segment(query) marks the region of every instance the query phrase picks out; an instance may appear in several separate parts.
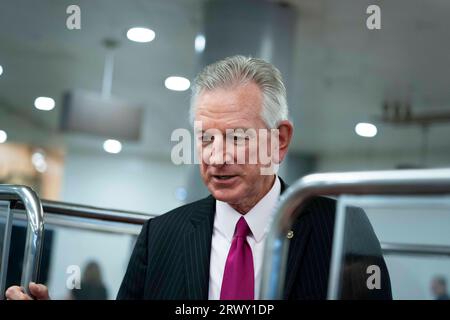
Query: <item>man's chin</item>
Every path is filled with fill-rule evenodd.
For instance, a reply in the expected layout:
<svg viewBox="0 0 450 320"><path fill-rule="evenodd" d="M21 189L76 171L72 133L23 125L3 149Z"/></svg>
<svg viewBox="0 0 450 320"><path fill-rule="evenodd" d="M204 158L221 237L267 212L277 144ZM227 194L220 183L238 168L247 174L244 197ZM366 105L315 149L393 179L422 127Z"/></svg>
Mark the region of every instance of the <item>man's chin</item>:
<svg viewBox="0 0 450 320"><path fill-rule="evenodd" d="M220 190L210 190L211 193L215 199L223 202L230 203L237 203L241 198L238 193L234 190L226 190L222 189Z"/></svg>

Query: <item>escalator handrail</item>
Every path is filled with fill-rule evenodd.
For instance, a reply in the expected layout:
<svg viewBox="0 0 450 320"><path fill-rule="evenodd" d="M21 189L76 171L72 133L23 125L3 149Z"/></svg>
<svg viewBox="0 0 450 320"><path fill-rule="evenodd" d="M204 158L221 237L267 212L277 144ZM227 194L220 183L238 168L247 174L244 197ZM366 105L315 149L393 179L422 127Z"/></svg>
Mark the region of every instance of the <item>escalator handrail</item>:
<svg viewBox="0 0 450 320"><path fill-rule="evenodd" d="M277 206L266 242L264 255L261 285L261 299L281 299L283 294L288 246L286 235L295 220L308 201L317 196L362 195L423 195L450 194L450 168L441 169L400 170L386 171L370 171L314 174L308 175L300 179L283 193ZM339 221L336 221L336 226L333 243L332 267L337 264L333 262L339 255L334 248L338 246L339 238L343 238L343 225L339 226ZM329 283L336 282L336 270L331 270Z"/></svg>

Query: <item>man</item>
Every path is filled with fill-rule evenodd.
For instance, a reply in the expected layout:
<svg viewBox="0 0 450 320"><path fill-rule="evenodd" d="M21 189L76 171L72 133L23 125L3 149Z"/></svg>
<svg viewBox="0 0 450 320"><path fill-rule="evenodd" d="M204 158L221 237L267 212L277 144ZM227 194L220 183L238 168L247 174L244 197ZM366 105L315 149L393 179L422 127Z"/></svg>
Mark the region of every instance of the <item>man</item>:
<svg viewBox="0 0 450 320"><path fill-rule="evenodd" d="M117 299L259 299L264 244L267 236L269 224L279 197L288 186L276 175L276 167L286 156L293 132L293 126L289 120L285 88L279 71L272 65L262 60L240 56L233 56L208 66L197 76L193 89L190 112L192 121L200 125L201 129L195 131L200 162L200 174L211 195L206 198L180 207L146 222L137 241L125 276L118 294ZM310 202L292 228L284 294L284 299L326 299L335 211L335 200L320 197ZM343 289L344 298L391 298L390 281L377 239L364 213L354 209L352 232L359 247L367 248L368 256L357 250L346 260L345 277ZM377 264L381 270L381 289L370 290L367 285L367 266ZM269 144L269 163L262 161L261 149ZM6 293L11 297L21 298L23 294L17 288ZM247 161L239 162L238 156L243 153ZM276 136L264 133L273 129L277 132ZM257 158L255 162L248 161Z"/></svg>
<svg viewBox="0 0 450 320"><path fill-rule="evenodd" d="M447 291L447 286L446 279L442 276L437 276L433 278L431 285L431 290L435 300L450 300L450 298Z"/></svg>

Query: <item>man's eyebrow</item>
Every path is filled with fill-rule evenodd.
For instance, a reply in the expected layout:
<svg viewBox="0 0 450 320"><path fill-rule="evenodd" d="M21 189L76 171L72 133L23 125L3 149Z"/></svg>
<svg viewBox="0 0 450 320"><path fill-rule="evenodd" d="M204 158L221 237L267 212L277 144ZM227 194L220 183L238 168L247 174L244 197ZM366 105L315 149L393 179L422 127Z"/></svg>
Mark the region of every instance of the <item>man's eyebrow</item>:
<svg viewBox="0 0 450 320"><path fill-rule="evenodd" d="M228 131L244 131L244 132L248 130L254 130L254 128L246 127L233 127L231 128L226 128L225 130L225 134ZM216 129L214 128L209 128L211 129L201 130L195 130L195 131L198 135L199 133L203 134L209 131L214 130ZM218 130L217 128L216 130Z"/></svg>
<svg viewBox="0 0 450 320"><path fill-rule="evenodd" d="M199 131L201 130L197 130L196 129L195 134L200 135L205 135L203 134L208 133L208 130L203 130Z"/></svg>
<svg viewBox="0 0 450 320"><path fill-rule="evenodd" d="M230 133L232 134L236 134L241 135L252 136L257 135L257 130L253 128L237 128L232 130L234 131Z"/></svg>

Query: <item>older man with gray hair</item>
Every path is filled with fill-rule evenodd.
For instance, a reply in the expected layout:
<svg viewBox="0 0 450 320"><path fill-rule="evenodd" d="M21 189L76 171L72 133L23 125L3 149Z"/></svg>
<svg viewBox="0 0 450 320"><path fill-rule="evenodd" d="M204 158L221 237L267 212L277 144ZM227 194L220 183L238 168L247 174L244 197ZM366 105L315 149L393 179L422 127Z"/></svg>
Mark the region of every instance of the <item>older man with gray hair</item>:
<svg viewBox="0 0 450 320"><path fill-rule="evenodd" d="M137 241L117 299L233 299L251 300L259 298L264 246L271 218L280 195L288 187L276 173L276 168L286 156L293 133L293 125L288 119L288 108L286 100L286 91L280 72L272 64L260 59L241 56L233 56L209 65L197 76L193 88L190 113L191 121L201 126L194 126L200 165L200 174L210 193L208 197L180 207L146 222ZM284 294L285 299L326 299L336 203L331 199L319 197L309 203L293 226L288 238L290 243ZM359 246L370 248L371 255L357 254L348 262L348 285L344 284L345 298L380 299L391 299L391 293L389 277L378 241L364 213L359 211L354 217L354 228ZM381 288L373 290L366 286L367 266L377 264L381 270ZM266 149L271 163L262 163L260 150L262 145L277 146ZM20 299L29 296L10 288L7 297ZM47 298L48 294L41 296L29 288L36 298ZM245 155L246 162L238 161L238 155ZM269 131L277 134L263 134ZM257 159L253 164L249 159ZM269 167L273 171L263 171Z"/></svg>

